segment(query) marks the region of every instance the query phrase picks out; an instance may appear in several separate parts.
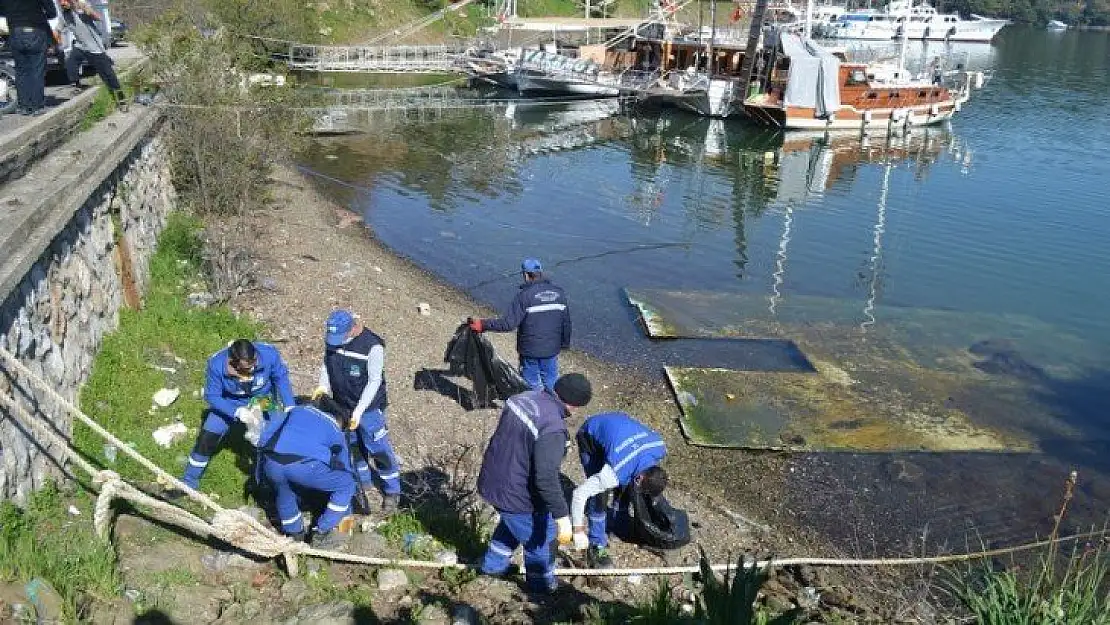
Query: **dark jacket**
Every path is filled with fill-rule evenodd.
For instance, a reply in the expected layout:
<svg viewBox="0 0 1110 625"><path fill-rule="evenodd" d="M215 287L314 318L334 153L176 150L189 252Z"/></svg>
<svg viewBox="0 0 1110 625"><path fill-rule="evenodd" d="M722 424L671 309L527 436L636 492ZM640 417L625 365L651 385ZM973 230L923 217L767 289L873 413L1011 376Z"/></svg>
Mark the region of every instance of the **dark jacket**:
<svg viewBox="0 0 1110 625"><path fill-rule="evenodd" d="M9 33L18 27L32 27L51 31L48 20L57 17L57 9L53 0L0 0L0 16L4 16L7 20Z"/></svg>
<svg viewBox="0 0 1110 625"><path fill-rule="evenodd" d="M530 390L530 386L520 375L514 367L498 356L488 338L474 332L464 323L459 326L447 346L444 357L444 362L449 364L450 373L454 375L462 375L473 381L475 400L475 406L489 406L494 399L505 400L519 393Z"/></svg>
<svg viewBox="0 0 1110 625"><path fill-rule="evenodd" d="M502 512L525 514L537 512L548 512L556 518L567 516L570 511L560 483L560 468L568 441L568 432L564 420L567 413L565 405L553 394L545 390L520 393L506 401L497 426L485 453L477 484L479 494L496 509Z"/></svg>
<svg viewBox="0 0 1110 625"><path fill-rule="evenodd" d="M384 346L384 340L368 329L364 329L361 333L343 345L326 347L324 360L332 395L336 402L349 412L357 406L366 387L371 373L368 369L370 351L376 346ZM366 409L370 411L377 409L384 411L388 404L386 382L383 371L381 383L370 404Z"/></svg>
<svg viewBox="0 0 1110 625"><path fill-rule="evenodd" d="M503 332L517 330L517 351L522 358L549 358L558 355L561 350L569 348L571 336L571 318L564 290L545 279L521 285L520 290L503 316L496 319L483 320L483 327L488 331Z"/></svg>

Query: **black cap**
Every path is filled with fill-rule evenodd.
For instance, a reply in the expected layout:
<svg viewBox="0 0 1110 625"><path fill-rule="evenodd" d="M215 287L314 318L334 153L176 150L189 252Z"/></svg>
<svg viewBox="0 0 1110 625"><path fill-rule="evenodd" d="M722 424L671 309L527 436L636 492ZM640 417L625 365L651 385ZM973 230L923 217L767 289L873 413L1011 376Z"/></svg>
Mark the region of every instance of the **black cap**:
<svg viewBox="0 0 1110 625"><path fill-rule="evenodd" d="M577 373L572 373L561 376L554 385L554 392L567 406L578 407L586 406L592 398L592 388L590 382L584 375Z"/></svg>

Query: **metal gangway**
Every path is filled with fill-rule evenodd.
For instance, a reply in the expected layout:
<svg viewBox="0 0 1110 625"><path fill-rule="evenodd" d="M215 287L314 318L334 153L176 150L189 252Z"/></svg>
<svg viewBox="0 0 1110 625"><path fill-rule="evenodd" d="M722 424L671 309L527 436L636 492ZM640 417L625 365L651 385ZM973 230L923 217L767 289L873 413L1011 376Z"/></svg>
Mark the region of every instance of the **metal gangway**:
<svg viewBox="0 0 1110 625"><path fill-rule="evenodd" d="M329 46L295 43L289 43L286 54L281 54L290 69L301 71L326 72L409 73L450 73L463 71L456 64L456 58L467 50L466 45L406 45L384 46Z"/></svg>

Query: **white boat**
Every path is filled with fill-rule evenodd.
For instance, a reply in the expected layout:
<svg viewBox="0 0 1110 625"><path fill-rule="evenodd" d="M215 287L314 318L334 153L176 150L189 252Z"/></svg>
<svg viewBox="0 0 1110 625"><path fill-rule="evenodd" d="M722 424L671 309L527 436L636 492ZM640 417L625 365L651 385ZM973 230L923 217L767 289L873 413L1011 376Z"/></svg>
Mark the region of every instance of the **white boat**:
<svg viewBox="0 0 1110 625"><path fill-rule="evenodd" d="M589 59L572 57L545 50L523 50L515 74L516 87L521 95L548 95L555 94L588 97L614 97L620 95L620 90L615 84L611 85L606 84L608 76L603 75L599 64Z"/></svg>
<svg viewBox="0 0 1110 625"><path fill-rule="evenodd" d="M915 6L904 0L889 3L882 11L868 10L850 11L841 15L830 28L822 29L824 35L838 39L873 40L890 40L900 38L904 30L908 40L961 42L990 42L1002 28L1009 24L1009 20L988 18L972 14L970 21L955 14L940 13L930 4L923 2Z"/></svg>
<svg viewBox="0 0 1110 625"><path fill-rule="evenodd" d="M489 82L508 89L513 89L517 87L516 80L517 68L522 52L522 48L512 48L503 50L491 51L487 50L469 51L460 57L458 62L466 72L475 78Z"/></svg>
<svg viewBox="0 0 1110 625"><path fill-rule="evenodd" d="M1050 31L1056 32L1060 32L1068 30L1068 26L1066 23L1056 20L1052 20L1047 23L1046 29Z"/></svg>

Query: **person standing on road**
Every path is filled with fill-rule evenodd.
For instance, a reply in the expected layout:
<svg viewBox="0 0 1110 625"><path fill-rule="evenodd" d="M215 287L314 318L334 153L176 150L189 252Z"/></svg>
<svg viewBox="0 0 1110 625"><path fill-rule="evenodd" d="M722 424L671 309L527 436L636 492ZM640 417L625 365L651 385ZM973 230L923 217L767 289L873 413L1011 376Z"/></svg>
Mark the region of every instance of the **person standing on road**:
<svg viewBox="0 0 1110 625"><path fill-rule="evenodd" d="M502 317L495 319L468 318L468 324L472 330L479 333L485 331L502 332L517 331L517 349L520 359L520 374L535 390L546 389L551 392L558 376L558 356L561 350L569 348L571 336L571 320L567 299L563 290L544 276L542 266L538 259L528 257L521 265L524 282L507 311Z"/></svg>
<svg viewBox="0 0 1110 625"><path fill-rule="evenodd" d="M554 392L545 389L529 391L512 396L505 403L496 429L486 449L476 487L481 497L498 511L500 520L491 537L481 568L483 574L498 576L508 572L511 558L517 546L523 545L527 587L538 593L551 593L557 587L553 572L556 553L552 543L569 544L573 538L572 525L560 478L560 467L566 452L569 436L565 420L571 408L587 406L592 396L591 384L584 375L573 373L561 377L554 383Z"/></svg>
<svg viewBox="0 0 1110 625"><path fill-rule="evenodd" d="M331 395L342 409L348 412L349 445L360 450L362 456L356 467L360 483L364 485L373 484L375 477L382 494L382 513L387 515L397 511L400 497L400 466L391 444L385 414L388 403L384 373L384 340L363 326L359 318L348 310L335 310L329 316L326 323L324 362L321 369L318 387L312 396Z"/></svg>
<svg viewBox="0 0 1110 625"><path fill-rule="evenodd" d="M126 99L113 67L113 61L107 53L106 48L95 22L103 20L103 16L84 0L60 0L61 18L65 29L71 33L73 40L73 46L66 58L66 70L69 81L78 89L84 89L85 85L81 83L80 69L83 62L90 64L111 91L121 111L126 112Z"/></svg>
<svg viewBox="0 0 1110 625"><path fill-rule="evenodd" d="M36 116L45 112L45 78L47 50L52 43L53 37L49 20L58 16L54 0L0 0L0 15L6 17L9 31L9 44L12 51L15 67L15 79L18 102L17 110L20 114Z"/></svg>
<svg viewBox="0 0 1110 625"><path fill-rule="evenodd" d="M213 455L217 452L224 437L234 424L251 425L252 413L261 412L264 421L258 434L263 435L268 431L274 415L281 414L284 408L296 405L286 365L276 347L266 343L237 339L208 359L203 395L208 407L194 447L188 458L182 481L191 488L196 489ZM172 500L184 495L180 490L170 489L165 495Z"/></svg>

